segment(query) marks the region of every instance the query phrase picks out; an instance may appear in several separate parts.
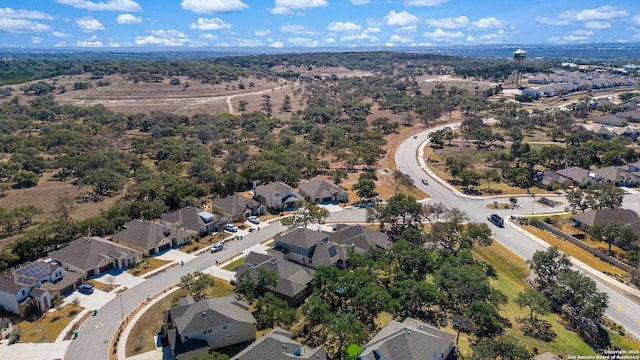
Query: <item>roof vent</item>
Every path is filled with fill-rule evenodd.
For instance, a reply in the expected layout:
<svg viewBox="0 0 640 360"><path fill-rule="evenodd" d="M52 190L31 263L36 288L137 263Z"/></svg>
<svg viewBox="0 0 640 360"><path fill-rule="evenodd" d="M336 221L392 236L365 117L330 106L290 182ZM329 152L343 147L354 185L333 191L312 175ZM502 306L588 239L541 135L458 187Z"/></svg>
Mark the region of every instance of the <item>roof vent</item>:
<svg viewBox="0 0 640 360"><path fill-rule="evenodd" d="M287 348L286 344L283 344L283 348L286 349Z"/></svg>
<svg viewBox="0 0 640 360"><path fill-rule="evenodd" d="M206 316L206 312L203 311L202 314L202 316Z"/></svg>
<svg viewBox="0 0 640 360"><path fill-rule="evenodd" d="M408 332L409 335L412 335L412 331L410 329Z"/></svg>

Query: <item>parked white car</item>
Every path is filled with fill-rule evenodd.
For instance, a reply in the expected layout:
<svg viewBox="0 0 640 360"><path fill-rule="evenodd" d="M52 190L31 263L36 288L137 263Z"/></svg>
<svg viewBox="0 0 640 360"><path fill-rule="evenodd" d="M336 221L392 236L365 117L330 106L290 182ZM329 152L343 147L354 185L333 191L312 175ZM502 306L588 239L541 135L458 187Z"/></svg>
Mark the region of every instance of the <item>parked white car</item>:
<svg viewBox="0 0 640 360"><path fill-rule="evenodd" d="M250 216L246 219L250 222L254 224L259 224L260 222L259 218L255 216Z"/></svg>

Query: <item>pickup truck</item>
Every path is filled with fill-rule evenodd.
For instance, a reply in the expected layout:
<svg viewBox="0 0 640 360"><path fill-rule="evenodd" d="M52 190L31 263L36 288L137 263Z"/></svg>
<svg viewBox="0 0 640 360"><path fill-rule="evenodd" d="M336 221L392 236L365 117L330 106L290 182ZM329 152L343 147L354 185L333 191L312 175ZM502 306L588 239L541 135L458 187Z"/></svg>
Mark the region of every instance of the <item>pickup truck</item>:
<svg viewBox="0 0 640 360"><path fill-rule="evenodd" d="M498 215L496 214L490 214L487 219L495 225L499 227L503 227L504 225L504 219Z"/></svg>

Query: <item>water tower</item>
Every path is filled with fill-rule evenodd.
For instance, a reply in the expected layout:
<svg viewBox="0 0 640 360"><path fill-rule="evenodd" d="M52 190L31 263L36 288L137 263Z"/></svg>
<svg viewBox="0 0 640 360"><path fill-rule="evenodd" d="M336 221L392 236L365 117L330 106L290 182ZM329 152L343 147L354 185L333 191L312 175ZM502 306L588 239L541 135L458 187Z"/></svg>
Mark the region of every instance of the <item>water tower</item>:
<svg viewBox="0 0 640 360"><path fill-rule="evenodd" d="M522 75L523 68L527 53L521 48L520 48L513 53L513 58L516 64L515 81L516 86L520 85L519 84L520 79Z"/></svg>

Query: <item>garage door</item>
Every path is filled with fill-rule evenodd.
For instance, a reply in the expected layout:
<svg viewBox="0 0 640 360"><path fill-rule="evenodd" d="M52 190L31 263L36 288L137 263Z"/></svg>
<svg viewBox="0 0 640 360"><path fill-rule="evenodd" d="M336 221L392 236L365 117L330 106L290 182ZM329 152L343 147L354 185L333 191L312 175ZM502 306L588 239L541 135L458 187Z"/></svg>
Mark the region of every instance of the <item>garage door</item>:
<svg viewBox="0 0 640 360"><path fill-rule="evenodd" d="M167 243L159 247L159 252L161 252L170 248L171 247L171 243Z"/></svg>
<svg viewBox="0 0 640 360"><path fill-rule="evenodd" d="M102 273L107 271L113 268L114 266L113 262L99 268L99 273Z"/></svg>

